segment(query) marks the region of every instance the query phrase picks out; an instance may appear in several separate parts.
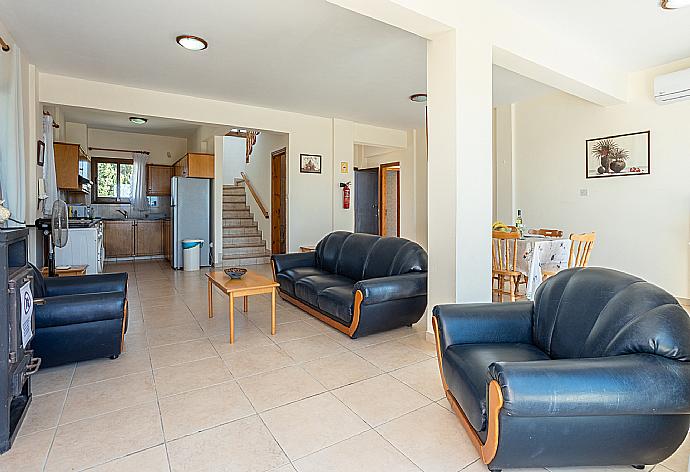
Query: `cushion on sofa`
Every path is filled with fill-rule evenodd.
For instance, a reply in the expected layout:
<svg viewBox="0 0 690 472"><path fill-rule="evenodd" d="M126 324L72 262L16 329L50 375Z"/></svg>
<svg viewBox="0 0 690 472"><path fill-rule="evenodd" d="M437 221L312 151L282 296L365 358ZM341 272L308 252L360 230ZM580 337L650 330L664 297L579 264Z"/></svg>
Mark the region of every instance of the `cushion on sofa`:
<svg viewBox="0 0 690 472"><path fill-rule="evenodd" d="M349 326L352 321L352 310L354 297L353 292L353 286L345 285L340 286L331 287L321 291L318 296L318 308L323 311L336 318L342 323Z"/></svg>
<svg viewBox="0 0 690 472"><path fill-rule="evenodd" d="M381 238L380 236L361 233L354 233L347 237L343 243L341 252L335 272L339 275L347 277L355 281L362 280L365 266L372 248Z"/></svg>
<svg viewBox="0 0 690 472"><path fill-rule="evenodd" d="M349 286L350 288L354 285L354 281L345 277L337 275L314 275L299 279L295 284L295 295L302 300L315 307L318 307L318 296L320 292L331 287L344 286Z"/></svg>
<svg viewBox="0 0 690 472"><path fill-rule="evenodd" d="M507 343L505 344L474 344L452 345L445 350L442 357L443 371L449 388L475 430L482 431L486 426L486 417L488 366L497 361L510 362L549 360L548 356L535 346L527 344Z"/></svg>
<svg viewBox="0 0 690 472"><path fill-rule="evenodd" d="M330 273L337 273L336 270L342 247L345 240L351 233L343 231L337 231L329 234L320 241L315 248L316 256L316 266Z"/></svg>
<svg viewBox="0 0 690 472"><path fill-rule="evenodd" d="M280 289L293 297L295 294L294 284L302 278L315 275L328 275L328 273L320 269L313 267L299 267L297 268L292 268L276 274L276 280L280 285Z"/></svg>

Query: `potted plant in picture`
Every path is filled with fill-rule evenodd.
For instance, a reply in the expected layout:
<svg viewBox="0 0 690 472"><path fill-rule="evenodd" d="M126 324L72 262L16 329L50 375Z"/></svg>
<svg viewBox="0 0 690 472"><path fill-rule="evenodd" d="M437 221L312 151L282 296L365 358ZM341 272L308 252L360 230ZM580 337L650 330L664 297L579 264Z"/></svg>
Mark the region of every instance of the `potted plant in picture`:
<svg viewBox="0 0 690 472"><path fill-rule="evenodd" d="M609 155L611 161L609 165L611 170L616 173L619 173L626 168L626 161L630 155L628 151L624 149L618 148Z"/></svg>
<svg viewBox="0 0 690 472"><path fill-rule="evenodd" d="M608 173L610 170L610 165L613 160L611 156L619 149L615 142L611 139L604 139L597 142L592 148L592 153L599 158L601 164L596 171L600 174Z"/></svg>

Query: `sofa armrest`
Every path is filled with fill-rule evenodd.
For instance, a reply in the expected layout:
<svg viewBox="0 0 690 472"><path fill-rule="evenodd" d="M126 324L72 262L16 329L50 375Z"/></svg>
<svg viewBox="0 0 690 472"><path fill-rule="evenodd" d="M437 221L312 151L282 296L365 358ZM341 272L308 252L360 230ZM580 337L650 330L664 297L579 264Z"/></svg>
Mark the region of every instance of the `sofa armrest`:
<svg viewBox="0 0 690 472"><path fill-rule="evenodd" d="M533 302L513 302L511 303L455 304L436 305L433 310L433 315L436 321L442 352L447 347L454 344L508 343L522 343L529 344L533 343L532 332L532 324Z"/></svg>
<svg viewBox="0 0 690 472"><path fill-rule="evenodd" d="M45 283L46 297L108 292L121 292L126 294L128 275L127 273L112 273L108 274L97 274L81 276L59 277L44 278Z"/></svg>
<svg viewBox="0 0 690 472"><path fill-rule="evenodd" d="M427 272L411 272L406 274L401 275L369 279L360 281L355 284L353 290L362 292L364 305L369 305L381 303L388 301L427 295Z"/></svg>
<svg viewBox="0 0 690 472"><path fill-rule="evenodd" d="M632 354L620 356L599 358L536 361L530 362L496 362L489 366L490 377L498 382L502 390L504 401L503 407L506 413L513 416L535 417L540 416L584 416L690 414L690 363L675 360L652 354Z"/></svg>
<svg viewBox="0 0 690 472"><path fill-rule="evenodd" d="M276 274L292 268L303 267L315 267L316 263L316 254L313 250L309 252L301 253L295 253L276 255L271 256L274 264Z"/></svg>
<svg viewBox="0 0 690 472"><path fill-rule="evenodd" d="M125 298L122 292L105 292L97 293L57 296L44 298L45 304L35 305L35 324L37 329L50 327L117 319L122 319L124 316Z"/></svg>

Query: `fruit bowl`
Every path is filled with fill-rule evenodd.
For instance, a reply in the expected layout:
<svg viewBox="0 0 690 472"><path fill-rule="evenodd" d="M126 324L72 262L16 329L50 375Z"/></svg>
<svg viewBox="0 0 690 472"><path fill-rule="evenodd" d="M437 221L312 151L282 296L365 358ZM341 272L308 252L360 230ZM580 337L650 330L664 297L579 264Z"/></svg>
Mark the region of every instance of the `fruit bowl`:
<svg viewBox="0 0 690 472"><path fill-rule="evenodd" d="M247 270L248 269L242 268L226 268L228 269L224 269L224 271L230 278L235 279L240 279L246 274Z"/></svg>

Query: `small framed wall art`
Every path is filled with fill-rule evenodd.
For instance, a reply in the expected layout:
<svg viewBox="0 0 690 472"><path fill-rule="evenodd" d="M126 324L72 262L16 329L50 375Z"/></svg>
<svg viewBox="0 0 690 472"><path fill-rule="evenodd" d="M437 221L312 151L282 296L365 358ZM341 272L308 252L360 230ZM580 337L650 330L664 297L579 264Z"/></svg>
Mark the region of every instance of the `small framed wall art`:
<svg viewBox="0 0 690 472"><path fill-rule="evenodd" d="M310 173L321 174L321 168L322 156L320 155L300 154L300 173Z"/></svg>
<svg viewBox="0 0 690 472"><path fill-rule="evenodd" d="M650 174L650 131L638 132L586 140L586 178L596 178L631 175L645 175Z"/></svg>

